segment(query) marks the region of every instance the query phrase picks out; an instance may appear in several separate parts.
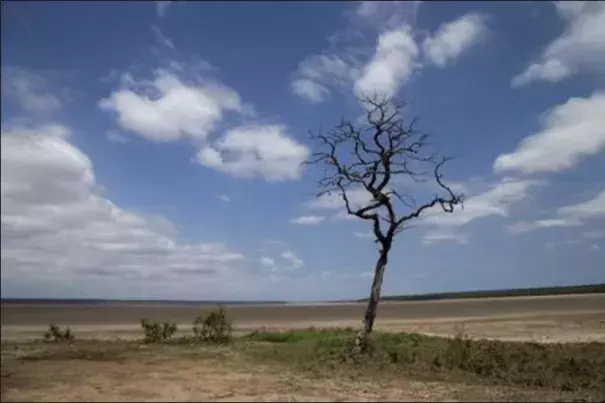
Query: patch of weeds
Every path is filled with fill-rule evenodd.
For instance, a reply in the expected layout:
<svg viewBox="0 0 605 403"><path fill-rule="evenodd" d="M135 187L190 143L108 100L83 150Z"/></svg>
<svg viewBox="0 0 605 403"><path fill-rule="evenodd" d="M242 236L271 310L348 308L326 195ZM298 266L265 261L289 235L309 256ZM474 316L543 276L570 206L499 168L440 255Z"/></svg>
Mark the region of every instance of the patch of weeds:
<svg viewBox="0 0 605 403"><path fill-rule="evenodd" d="M232 340L232 323L228 320L226 311L224 307L220 307L215 311L210 312L205 316L198 316L193 323L193 329L194 337L197 341L216 343L226 343Z"/></svg>
<svg viewBox="0 0 605 403"><path fill-rule="evenodd" d="M312 327L307 329L286 331L280 332L276 331L272 332L266 331L255 331L245 336L247 340L275 343L289 343L307 340L320 340L324 342L335 338L341 338L345 335L354 333L353 329L320 329L318 330Z"/></svg>
<svg viewBox="0 0 605 403"><path fill-rule="evenodd" d="M123 354L134 349L129 345L121 345L105 342L103 343L76 343L68 345L59 345L42 349L31 351L19 357L20 361L61 361L76 360L99 361L110 361L117 362L121 361Z"/></svg>
<svg viewBox="0 0 605 403"><path fill-rule="evenodd" d="M165 342L169 339L176 333L178 329L176 324L167 322L163 323L156 322L152 322L147 319L141 319L140 322L144 332L144 343L158 343Z"/></svg>
<svg viewBox="0 0 605 403"><path fill-rule="evenodd" d="M246 341L266 342L247 349L247 353L259 360L268 360L286 365L296 365L311 372L343 370L356 374L369 374L387 370L394 373L400 372L421 377L449 379L472 379L493 384L512 385L536 388L552 388L560 391L605 390L605 343L577 343L545 344L521 342L508 342L493 340L473 340L461 331L453 339L409 333L372 333L368 351L361 355L353 355L351 351L355 332L333 329L317 331L307 329L284 332L254 332L244 337Z"/></svg>
<svg viewBox="0 0 605 403"><path fill-rule="evenodd" d="M69 327L63 330L58 326L54 324L49 324L49 328L44 335L44 341L48 342L61 343L66 342L70 343L75 340L75 336L71 331Z"/></svg>

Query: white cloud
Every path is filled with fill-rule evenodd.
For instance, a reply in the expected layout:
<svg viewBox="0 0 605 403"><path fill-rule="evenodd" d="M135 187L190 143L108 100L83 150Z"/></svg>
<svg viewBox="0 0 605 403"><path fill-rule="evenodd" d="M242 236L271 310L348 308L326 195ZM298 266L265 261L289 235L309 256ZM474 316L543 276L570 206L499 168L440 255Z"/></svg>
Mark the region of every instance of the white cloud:
<svg viewBox="0 0 605 403"><path fill-rule="evenodd" d="M359 78L355 81L355 92L358 96L369 95L375 95L389 98L394 96L402 85L408 80L417 65L416 61L419 51L412 34L412 30L409 26L405 25L399 28L384 32L379 37L375 52L370 61L364 67Z"/></svg>
<svg viewBox="0 0 605 403"><path fill-rule="evenodd" d="M370 17L376 14L380 5L380 2L372 1L360 1L355 11L356 12L358 16L366 18Z"/></svg>
<svg viewBox="0 0 605 403"><path fill-rule="evenodd" d="M527 232L538 229L545 228L581 226L586 220L593 220L605 216L605 190L603 190L592 199L575 205L561 207L556 210L556 214L555 218L543 219L529 222L525 221L518 222L508 226L509 232L516 234ZM598 237L599 232L587 233L589 235L584 238Z"/></svg>
<svg viewBox="0 0 605 403"><path fill-rule="evenodd" d="M218 198L225 202L230 202L231 200L231 198L229 196L225 195L217 195Z"/></svg>
<svg viewBox="0 0 605 403"><path fill-rule="evenodd" d="M239 178L253 178L259 176L269 181L281 181L299 179L302 172L301 163L309 157L309 148L286 135L286 127L279 125L247 125L228 130L224 135L212 144L201 149L197 156L197 162L203 165Z"/></svg>
<svg viewBox="0 0 605 403"><path fill-rule="evenodd" d="M308 202L307 206L312 209L327 210L345 209L345 205L340 192L338 191L332 191L334 192L326 193L315 199ZM347 189L347 197L352 209L360 208L368 203L372 200L371 194L361 187Z"/></svg>
<svg viewBox="0 0 605 403"><path fill-rule="evenodd" d="M445 231L432 231L425 234L422 238L421 243L425 245L432 244L438 242L451 241L456 242L460 244L468 244L468 236L465 234L459 234L451 232Z"/></svg>
<svg viewBox="0 0 605 403"><path fill-rule="evenodd" d="M558 14L565 22L564 32L546 46L538 60L530 64L524 71L513 78L511 82L512 87L521 87L537 80L552 82L558 82L574 74L584 71L595 71L601 73L605 73L605 2L599 1L560 1L554 3Z"/></svg>
<svg viewBox="0 0 605 403"><path fill-rule="evenodd" d="M320 54L307 57L301 62L292 76L291 87L293 93L312 103L320 103L327 99L334 90L340 89L348 93L353 89L356 96L371 95L391 95L390 87L394 85L393 93L397 92L398 88L405 83L415 67L420 67L415 61L419 51L413 37L412 30L421 1L395 1L385 2L363 1L354 3L352 8L346 10L344 14L348 17L350 25L346 29L336 32L328 38L331 46ZM379 36L375 46L368 47L364 39Z"/></svg>
<svg viewBox="0 0 605 403"><path fill-rule="evenodd" d="M593 244L588 248L593 251L597 251L600 250L600 246L596 244Z"/></svg>
<svg viewBox="0 0 605 403"><path fill-rule="evenodd" d="M123 75L121 87L99 103L100 109L117 113L117 123L123 129L136 133L149 140L161 142L177 140L187 136L197 140L204 140L216 126L226 111L242 112L242 105L238 94L230 88L211 82L185 82L173 72L163 69L157 69L153 81L137 80L128 74Z"/></svg>
<svg viewBox="0 0 605 403"><path fill-rule="evenodd" d="M426 215L421 221L423 225L432 225L440 227L456 227L465 225L475 220L486 217L493 216L508 217L511 206L527 197L529 190L533 187L540 185L540 182L533 180L505 179L498 183L493 185L490 190L477 195L470 197L464 201L464 210L459 210L452 214L446 214L442 212L440 208L435 208Z"/></svg>
<svg viewBox="0 0 605 403"><path fill-rule="evenodd" d="M301 216L295 218L291 220L291 223L298 225L315 225L321 223L326 218L322 216Z"/></svg>
<svg viewBox="0 0 605 403"><path fill-rule="evenodd" d="M579 244L581 242L578 240L565 240L561 241L549 242L545 245L548 249L552 249L558 246L575 245Z"/></svg>
<svg viewBox="0 0 605 403"><path fill-rule="evenodd" d="M309 56L301 62L293 75L293 79L291 84L293 93L313 103L319 103L325 100L330 94L330 88L335 87L345 87L351 84L356 77L358 73L352 62L348 62L336 54L332 53Z"/></svg>
<svg viewBox="0 0 605 403"><path fill-rule="evenodd" d="M3 129L1 136L1 254L3 283L8 279L40 279L72 283L90 284L92 275L101 282L120 279L120 285L128 278L144 289L148 283L141 280L184 281L182 276L194 276L195 287L205 286L204 291L212 294L228 292L242 276L241 263L245 257L220 243L192 244L179 243L176 226L164 218L124 210L100 195L90 159L69 142L69 130L59 125L34 128L14 128L9 131Z"/></svg>
<svg viewBox="0 0 605 403"><path fill-rule="evenodd" d="M361 239L370 239L374 238L374 234L370 231L365 231L367 232L356 232L355 231L354 236Z"/></svg>
<svg viewBox="0 0 605 403"><path fill-rule="evenodd" d="M426 38L423 43L424 56L432 63L439 67L444 67L450 62L454 61L463 53L479 42L485 35L487 31L486 21L487 19L484 15L476 13L469 13L454 21L442 24L434 35Z"/></svg>
<svg viewBox="0 0 605 403"><path fill-rule="evenodd" d="M297 79L292 82L292 89L293 93L307 100L312 103L320 103L324 101L330 94L330 90L324 86L310 79Z"/></svg>
<svg viewBox="0 0 605 403"><path fill-rule="evenodd" d="M22 68L10 67L3 67L1 75L2 86L2 94L7 101L16 103L22 109L27 112L51 112L61 109L62 104L60 99L49 91L49 82L45 77Z"/></svg>
<svg viewBox="0 0 605 403"><path fill-rule="evenodd" d="M157 43L161 46L165 47L171 50L176 50L176 48L172 40L165 36L161 30L157 25L156 25L151 24L151 29L153 33Z"/></svg>
<svg viewBox="0 0 605 403"><path fill-rule="evenodd" d="M107 139L112 142L125 144L129 142L129 139L121 134L115 130L109 130L107 133Z"/></svg>
<svg viewBox="0 0 605 403"><path fill-rule="evenodd" d="M276 266L276 264L275 260L269 257L265 256L261 257L261 263L263 266L272 268Z"/></svg>
<svg viewBox="0 0 605 403"><path fill-rule="evenodd" d="M546 228L567 227L578 226L582 223L574 219L566 218L554 218L552 219L545 219L528 222L529 221L520 221L510 225L506 227L508 231L513 234L518 234L542 228Z"/></svg>
<svg viewBox="0 0 605 403"><path fill-rule="evenodd" d="M304 266L304 261L303 261L295 255L292 251L288 250L287 250L283 252L282 251L281 257L288 262L288 264L284 269L289 271L291 270L295 270Z"/></svg>
<svg viewBox="0 0 605 403"><path fill-rule="evenodd" d="M592 96L585 98L571 98L566 102L551 109L545 116L542 129L538 132L529 136L522 141L514 152L499 155L494 162L494 170L498 172L517 170L525 173L548 172L554 172L572 168L587 156L594 155L602 151L605 147L605 96L605 92L595 92Z"/></svg>
<svg viewBox="0 0 605 403"><path fill-rule="evenodd" d="M605 216L605 190L603 190L595 196L597 197L585 202L574 205L562 207L556 210L559 216L572 217L580 220Z"/></svg>
<svg viewBox="0 0 605 403"><path fill-rule="evenodd" d="M156 0L155 4L156 6L156 11L159 17L163 18L165 15L168 8L171 4L174 1L164 0Z"/></svg>
<svg viewBox="0 0 605 403"><path fill-rule="evenodd" d="M352 16L356 23L361 23L367 28L386 30L392 29L400 26L406 24L413 26L415 25L417 14L422 1L359 1L353 11Z"/></svg>

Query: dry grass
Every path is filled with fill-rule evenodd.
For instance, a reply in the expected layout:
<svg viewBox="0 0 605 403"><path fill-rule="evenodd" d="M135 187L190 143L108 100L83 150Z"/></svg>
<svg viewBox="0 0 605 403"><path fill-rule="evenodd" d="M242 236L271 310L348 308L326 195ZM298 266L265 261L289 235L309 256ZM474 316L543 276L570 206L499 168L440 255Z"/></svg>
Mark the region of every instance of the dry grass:
<svg viewBox="0 0 605 403"><path fill-rule="evenodd" d="M373 351L365 357L353 357L347 352L353 331L349 330L309 330L279 333L259 332L235 339L231 345L200 344L191 337L178 337L166 344L146 345L139 341L112 341L76 340L71 344L53 344L40 342L2 343L2 401L118 401L136 400L155 401L326 401L373 401L377 400L426 401L486 400L491 401L601 401L605 399L605 345L600 343L570 344L550 344L472 341L462 337L449 339L411 334L376 333L373 342Z"/></svg>

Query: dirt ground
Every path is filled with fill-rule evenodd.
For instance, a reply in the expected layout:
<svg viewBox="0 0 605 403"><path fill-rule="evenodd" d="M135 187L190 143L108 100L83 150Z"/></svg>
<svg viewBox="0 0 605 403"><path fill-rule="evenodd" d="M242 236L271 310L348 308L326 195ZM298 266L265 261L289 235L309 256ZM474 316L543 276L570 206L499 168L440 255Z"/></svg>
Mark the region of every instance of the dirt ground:
<svg viewBox="0 0 605 403"><path fill-rule="evenodd" d="M383 373L369 378L353 378L336 373L328 378L256 364L241 358L236 351L226 348L221 351L184 351L176 347L150 347L148 351L123 353L85 359L23 359L28 356L34 357L41 352L31 350L45 347L26 347L2 348L2 401L377 401L563 401L579 395L570 393L435 381L398 378Z"/></svg>
<svg viewBox="0 0 605 403"><path fill-rule="evenodd" d="M577 399L578 395L560 391L536 390L397 377L381 373L369 378L352 378L346 374L333 374L329 377L318 378L308 373L256 364L239 356L237 350L185 352L175 347L142 347L147 350L73 359L34 359L44 345L22 343L25 339L39 338L51 322L71 326L77 338L126 339L142 337L138 319L143 317L177 321L181 326L181 332L190 332L192 319L208 308L175 306L13 306L2 304L2 401L319 401L547 401ZM605 341L605 294L594 295L418 302L383 303L378 314L376 330L417 332L448 336L462 330L469 336L516 340L531 340L543 342L568 341ZM321 306L279 306L229 307L228 314L233 319L236 334L259 330L280 330L311 327L359 327L364 304Z"/></svg>
<svg viewBox="0 0 605 403"><path fill-rule="evenodd" d="M469 336L513 340L531 340L543 342L605 340L605 294L510 298L499 298L406 302L384 302L379 307L376 325L377 330L418 332L443 336L455 334L462 327ZM147 305L128 304L124 305L12 305L2 304L1 309L2 339L11 340L40 336L50 323L71 327L79 337L102 338L131 338L140 336L140 318L177 322L181 331L190 331L193 319L214 307ZM334 304L317 306L278 305L274 306L234 306L228 308L228 315L233 320L235 333L244 333L259 329L276 330L312 327L360 327L365 304Z"/></svg>

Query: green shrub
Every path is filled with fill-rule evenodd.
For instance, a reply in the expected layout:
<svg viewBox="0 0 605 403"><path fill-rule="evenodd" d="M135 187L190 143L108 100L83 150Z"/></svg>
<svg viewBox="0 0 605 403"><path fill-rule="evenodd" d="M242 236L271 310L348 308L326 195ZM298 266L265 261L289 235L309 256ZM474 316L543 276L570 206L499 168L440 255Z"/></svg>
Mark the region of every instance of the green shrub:
<svg viewBox="0 0 605 403"><path fill-rule="evenodd" d="M232 326L230 322L227 318L226 310L222 307L219 307L218 310L209 312L206 316L199 316L194 320L193 327L193 331L195 339L201 341L206 342L223 343L231 340L232 332Z"/></svg>
<svg viewBox="0 0 605 403"><path fill-rule="evenodd" d="M141 325L143 329L145 336L144 341L147 343L157 343L164 342L171 338L175 334L177 330L177 325L173 323L166 322L162 324L158 322L152 322L147 319L141 319Z"/></svg>
<svg viewBox="0 0 605 403"><path fill-rule="evenodd" d="M44 335L44 340L48 342L73 342L75 338L69 327L63 330L58 326L54 324L49 324L49 328Z"/></svg>

